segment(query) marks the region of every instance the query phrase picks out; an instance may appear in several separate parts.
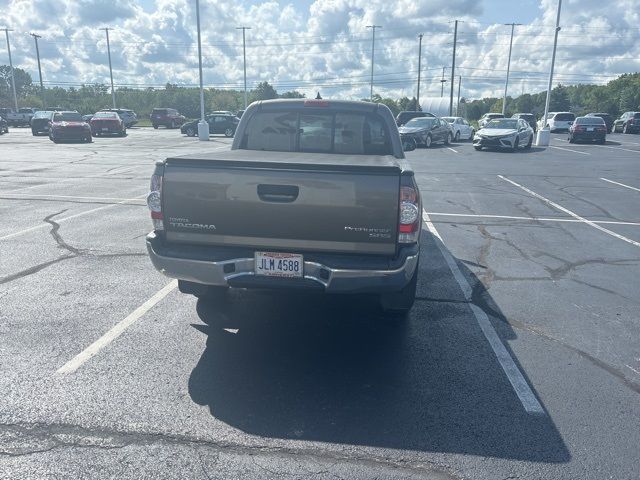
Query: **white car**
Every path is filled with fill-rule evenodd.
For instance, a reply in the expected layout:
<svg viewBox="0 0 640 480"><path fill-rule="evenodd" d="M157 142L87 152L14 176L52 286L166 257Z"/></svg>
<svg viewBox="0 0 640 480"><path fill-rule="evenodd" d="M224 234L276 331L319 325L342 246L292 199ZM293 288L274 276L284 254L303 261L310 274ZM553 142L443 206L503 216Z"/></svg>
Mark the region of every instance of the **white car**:
<svg viewBox="0 0 640 480"><path fill-rule="evenodd" d="M478 124L480 128L482 128L490 121L494 119L500 118L504 118L504 115L500 113L486 113L478 120Z"/></svg>
<svg viewBox="0 0 640 480"><path fill-rule="evenodd" d="M530 149L532 145L534 135L533 130L527 121L522 119L503 118L491 120L487 123L485 127L477 131L473 140L473 145L476 150L480 150L483 148L506 149L514 151L519 148Z"/></svg>
<svg viewBox="0 0 640 480"><path fill-rule="evenodd" d="M473 127L462 117L440 117L444 120L450 124L453 134L453 140L457 142L457 141L462 140L469 140L473 138L475 131Z"/></svg>
<svg viewBox="0 0 640 480"><path fill-rule="evenodd" d="M570 127L574 122L576 117L574 113L568 112L549 112L546 122L543 124L541 124L541 128L549 127L550 132L557 132L564 131L568 132Z"/></svg>

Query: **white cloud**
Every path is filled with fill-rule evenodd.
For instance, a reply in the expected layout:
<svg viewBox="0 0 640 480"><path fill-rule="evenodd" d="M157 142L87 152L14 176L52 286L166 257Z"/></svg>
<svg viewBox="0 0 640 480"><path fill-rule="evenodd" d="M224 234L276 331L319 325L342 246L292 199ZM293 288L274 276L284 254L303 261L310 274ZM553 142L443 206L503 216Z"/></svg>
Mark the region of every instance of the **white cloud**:
<svg viewBox="0 0 640 480"><path fill-rule="evenodd" d="M394 96L415 94L417 71L417 33L424 33L422 95L439 95L442 66L451 66L452 18L461 19L457 63L463 79L463 96L472 97L501 95L506 67L510 28L506 26L481 24L475 19L489 17L496 1L466 0L316 0L306 8L293 1L255 3L201 0L205 84L242 86L242 37L238 25L252 26L247 32L248 79L251 84L266 80L277 85L278 90L298 89L314 96L317 89L326 95L359 98L369 96L371 32L366 25L383 25L376 33L375 92ZM29 32L41 33L40 50L45 81L70 83L107 82L106 43L100 27L110 26L114 77L117 84L160 85L167 83L197 84L197 59L194 2L190 0L157 0L144 8L131 0L0 0L0 6L11 33L14 62L37 78L34 44ZM555 83L592 82L601 83L623 72L640 71L640 13L636 0L618 0L615 10L601 0L564 0ZM541 0L539 16L528 25L517 27L514 39L511 92L544 90L549 65L557 0ZM0 63L7 63L2 55L4 42L0 40Z"/></svg>

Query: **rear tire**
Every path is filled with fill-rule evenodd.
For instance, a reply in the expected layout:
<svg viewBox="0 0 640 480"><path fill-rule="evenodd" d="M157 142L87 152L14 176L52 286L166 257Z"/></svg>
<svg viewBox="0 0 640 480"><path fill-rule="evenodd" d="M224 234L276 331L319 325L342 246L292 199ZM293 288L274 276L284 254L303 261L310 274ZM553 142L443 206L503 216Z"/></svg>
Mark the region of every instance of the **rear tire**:
<svg viewBox="0 0 640 480"><path fill-rule="evenodd" d="M569 143L573 144L574 142L575 144L575 141L573 137L571 136L569 136L568 139Z"/></svg>
<svg viewBox="0 0 640 480"><path fill-rule="evenodd" d="M188 127L185 132L188 137L195 137L196 133L194 128L192 127Z"/></svg>
<svg viewBox="0 0 640 480"><path fill-rule="evenodd" d="M628 134L630 133L628 129L627 124L624 124L622 129L622 133L624 134Z"/></svg>
<svg viewBox="0 0 640 480"><path fill-rule="evenodd" d="M427 135L427 137L425 139L425 146L426 148L430 148L432 144L432 140L431 135Z"/></svg>
<svg viewBox="0 0 640 480"><path fill-rule="evenodd" d="M524 148L527 150L530 150L532 148L533 136L534 135L532 135L529 140L527 144L526 144Z"/></svg>
<svg viewBox="0 0 640 480"><path fill-rule="evenodd" d="M228 137L228 138L233 136L234 134L234 130L230 128L227 128L224 133L225 136Z"/></svg>
<svg viewBox="0 0 640 480"><path fill-rule="evenodd" d="M460 131L458 131L455 133L454 140L455 142L459 142L460 140Z"/></svg>
<svg viewBox="0 0 640 480"><path fill-rule="evenodd" d="M398 292L385 293L380 295L380 305L383 312L387 315L397 319L402 319L408 314L414 303L415 299L418 275L418 264L409 282L404 288Z"/></svg>
<svg viewBox="0 0 640 480"><path fill-rule="evenodd" d="M153 128L156 129L158 129L158 125L157 124L153 124Z"/></svg>
<svg viewBox="0 0 640 480"><path fill-rule="evenodd" d="M33 136L37 136L38 134L38 132L36 130L32 129L32 134Z"/></svg>
<svg viewBox="0 0 640 480"><path fill-rule="evenodd" d="M447 146L451 144L452 140L452 135L453 134L449 133L446 138L443 144Z"/></svg>

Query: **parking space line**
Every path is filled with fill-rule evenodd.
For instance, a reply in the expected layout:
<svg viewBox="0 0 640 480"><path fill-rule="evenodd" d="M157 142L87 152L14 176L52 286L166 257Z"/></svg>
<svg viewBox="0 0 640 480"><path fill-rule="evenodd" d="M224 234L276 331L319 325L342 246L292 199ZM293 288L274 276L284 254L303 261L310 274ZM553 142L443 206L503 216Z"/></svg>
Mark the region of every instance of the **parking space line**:
<svg viewBox="0 0 640 480"><path fill-rule="evenodd" d="M497 359L526 412L530 414L545 415L545 411L510 354L502 342L485 312L479 307L472 303L472 287L461 271L456 261L444 245L442 238L434 226L427 212L423 210L423 220L427 228L436 238L435 242L438 247L455 279L462 291L465 299L469 304L472 312L480 328L493 351Z"/></svg>
<svg viewBox="0 0 640 480"><path fill-rule="evenodd" d="M640 192L640 188L633 187L628 185L611 180L601 177L600 179L607 182L614 184L633 190Z"/></svg>
<svg viewBox="0 0 640 480"><path fill-rule="evenodd" d="M585 155L591 155L590 153L566 148L549 145L549 148L551 148L580 154Z"/></svg>
<svg viewBox="0 0 640 480"><path fill-rule="evenodd" d="M508 178L498 174L498 178L499 178L517 187L553 207L579 220L588 225L609 235L624 241L635 246L640 247L640 242L635 241L605 228L591 221L584 218L539 194Z"/></svg>
<svg viewBox="0 0 640 480"><path fill-rule="evenodd" d="M510 219L517 220L536 221L559 222L578 223L582 223L582 221L574 218L561 218L539 217L510 216L502 215L478 214L442 213L444 212L428 212L428 216L461 217L477 218L498 219ZM600 224L624 225L631 226L640 226L640 222L610 221L601 221L592 221L593 223Z"/></svg>
<svg viewBox="0 0 640 480"><path fill-rule="evenodd" d="M640 150L636 150L626 149L621 147L602 145L596 145L590 144L590 146L603 148L607 148L612 149L625 151L635 153L640 153ZM569 141L564 139L558 138L555 139L563 142L567 142ZM551 147L554 148L562 148L560 147Z"/></svg>
<svg viewBox="0 0 640 480"><path fill-rule="evenodd" d="M450 147L445 147L449 150L457 154L459 153L458 151Z"/></svg>
<svg viewBox="0 0 640 480"><path fill-rule="evenodd" d="M102 197L84 196L62 195L40 194L5 193L0 192L0 198L7 198L9 197L18 199L22 198L26 199L43 198L70 199L74 199L91 200L128 202L131 201L130 199L114 197ZM135 201L139 203L133 203L139 205L140 199Z"/></svg>
<svg viewBox="0 0 640 480"><path fill-rule="evenodd" d="M148 194L145 194L112 204L106 205L58 219L56 223L61 223L69 220L87 215L100 211L112 208L120 205L124 205L144 197ZM0 237L0 240L6 240L28 233L52 226L48 223L43 223L38 225Z"/></svg>
<svg viewBox="0 0 640 480"><path fill-rule="evenodd" d="M130 326L177 287L178 283L177 280L173 280L157 292L129 315L115 325L101 337L72 359L57 370L56 373L64 375L73 373L87 361L97 354L101 350L112 342L117 338Z"/></svg>

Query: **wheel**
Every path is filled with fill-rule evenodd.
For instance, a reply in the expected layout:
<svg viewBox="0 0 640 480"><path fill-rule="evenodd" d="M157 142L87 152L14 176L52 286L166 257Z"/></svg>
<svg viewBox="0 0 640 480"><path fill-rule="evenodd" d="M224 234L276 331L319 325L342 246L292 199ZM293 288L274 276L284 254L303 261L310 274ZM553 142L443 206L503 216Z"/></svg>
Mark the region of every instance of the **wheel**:
<svg viewBox="0 0 640 480"><path fill-rule="evenodd" d="M598 143L602 145L606 144L606 138L605 138L598 140Z"/></svg>
<svg viewBox="0 0 640 480"><path fill-rule="evenodd" d="M194 137L196 134L196 132L194 128L192 127L188 127L185 132L188 137Z"/></svg>
<svg viewBox="0 0 640 480"><path fill-rule="evenodd" d="M524 148L527 150L531 149L532 148L533 136L532 134L528 142L525 146Z"/></svg>
<svg viewBox="0 0 640 480"><path fill-rule="evenodd" d="M171 121L169 128L173 129L176 128L175 123L174 121Z"/></svg>
<svg viewBox="0 0 640 480"><path fill-rule="evenodd" d="M629 132L627 124L624 124L622 129L622 133L624 134L628 134L631 132Z"/></svg>
<svg viewBox="0 0 640 480"><path fill-rule="evenodd" d="M519 137L515 137L517 138L515 139L513 145L511 149L512 152L516 152L518 150L519 146Z"/></svg>
<svg viewBox="0 0 640 480"><path fill-rule="evenodd" d="M480 146L474 145L474 149L477 151L481 151L482 149L482 147Z"/></svg>
<svg viewBox="0 0 640 480"><path fill-rule="evenodd" d="M153 124L153 128L156 129L158 129L158 125L157 124Z"/></svg>
<svg viewBox="0 0 640 480"><path fill-rule="evenodd" d="M120 137L125 137L126 135L126 129L123 129L119 134Z"/></svg>
<svg viewBox="0 0 640 480"><path fill-rule="evenodd" d="M470 140L472 141L474 136L475 136L475 130L473 129L472 128L471 133L469 139Z"/></svg>
<svg viewBox="0 0 640 480"><path fill-rule="evenodd" d="M575 143L575 141L573 137L571 136L569 136L568 139L569 143Z"/></svg>
<svg viewBox="0 0 640 480"><path fill-rule="evenodd" d="M37 136L38 134L38 132L36 130L32 129L32 134L33 136Z"/></svg>
<svg viewBox="0 0 640 480"><path fill-rule="evenodd" d="M444 145L450 145L450 144L452 140L452 135L453 134L449 133L446 138L444 142Z"/></svg>
<svg viewBox="0 0 640 480"><path fill-rule="evenodd" d="M416 264L416 268L409 283L404 288L398 292L385 293L380 295L380 306L385 314L397 318L403 318L407 315L414 304L418 277L418 267Z"/></svg>
<svg viewBox="0 0 640 480"><path fill-rule="evenodd" d="M234 130L231 128L227 128L224 133L225 136L228 137L232 137L234 134Z"/></svg>
<svg viewBox="0 0 640 480"><path fill-rule="evenodd" d="M89 136L84 139L86 143L92 143L92 138L93 137Z"/></svg>
<svg viewBox="0 0 640 480"><path fill-rule="evenodd" d="M432 143L432 140L431 135L427 135L427 137L425 139L425 146L426 148L430 148Z"/></svg>
<svg viewBox="0 0 640 480"><path fill-rule="evenodd" d="M460 131L458 131L455 133L454 140L455 142L459 142L460 140Z"/></svg>

